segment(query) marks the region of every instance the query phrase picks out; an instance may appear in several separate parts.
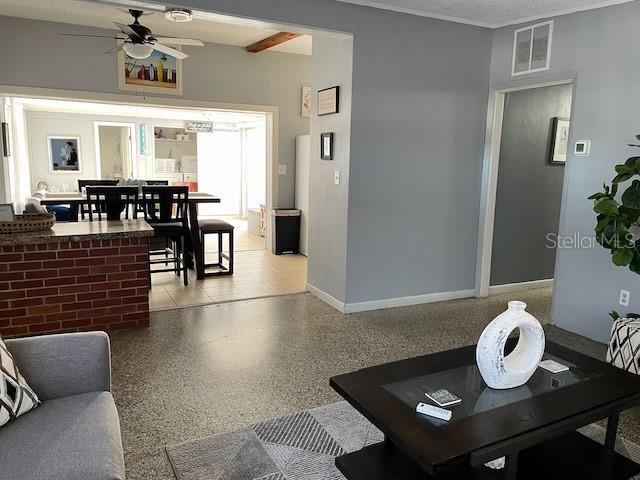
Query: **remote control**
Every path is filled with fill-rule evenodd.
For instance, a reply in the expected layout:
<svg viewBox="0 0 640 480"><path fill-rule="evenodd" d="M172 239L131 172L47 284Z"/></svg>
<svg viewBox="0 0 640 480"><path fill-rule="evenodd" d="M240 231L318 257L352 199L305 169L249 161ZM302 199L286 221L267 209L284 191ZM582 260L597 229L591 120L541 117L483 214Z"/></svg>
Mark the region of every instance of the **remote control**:
<svg viewBox="0 0 640 480"><path fill-rule="evenodd" d="M421 414L429 416L448 421L452 418L452 411L444 409L431 405L423 403L419 403L416 408L416 411Z"/></svg>

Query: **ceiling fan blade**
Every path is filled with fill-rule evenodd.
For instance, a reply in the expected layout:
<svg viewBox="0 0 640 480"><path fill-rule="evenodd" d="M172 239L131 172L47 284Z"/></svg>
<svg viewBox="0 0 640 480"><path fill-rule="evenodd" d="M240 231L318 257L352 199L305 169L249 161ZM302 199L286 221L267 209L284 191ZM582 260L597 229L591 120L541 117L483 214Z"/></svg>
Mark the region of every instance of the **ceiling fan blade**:
<svg viewBox="0 0 640 480"><path fill-rule="evenodd" d="M178 59L186 59L189 55L177 50L159 43L150 43L153 47L156 50L169 55Z"/></svg>
<svg viewBox="0 0 640 480"><path fill-rule="evenodd" d="M105 52L105 54L109 54L118 52L124 49L124 42L121 43L120 43L111 49Z"/></svg>
<svg viewBox="0 0 640 480"><path fill-rule="evenodd" d="M63 36L80 37L101 38L115 39L120 40L124 40L124 38L120 37L101 35L81 34L76 34L62 33L59 35Z"/></svg>
<svg viewBox="0 0 640 480"><path fill-rule="evenodd" d="M204 46L204 44L201 40L195 39L184 38L168 37L156 37L156 41L162 43L162 44L175 45L198 46Z"/></svg>
<svg viewBox="0 0 640 480"><path fill-rule="evenodd" d="M114 23L120 30L131 38L143 40L134 29L133 29L128 25L123 24L118 22L114 22Z"/></svg>

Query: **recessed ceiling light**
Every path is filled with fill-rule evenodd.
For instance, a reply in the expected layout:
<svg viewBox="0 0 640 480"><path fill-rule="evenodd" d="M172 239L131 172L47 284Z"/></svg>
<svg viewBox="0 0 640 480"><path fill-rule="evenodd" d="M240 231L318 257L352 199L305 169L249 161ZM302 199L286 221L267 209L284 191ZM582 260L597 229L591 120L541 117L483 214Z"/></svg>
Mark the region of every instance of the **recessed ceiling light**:
<svg viewBox="0 0 640 480"><path fill-rule="evenodd" d="M165 12L165 18L170 21L178 23L182 23L191 22L193 18L192 11L188 9L168 7Z"/></svg>

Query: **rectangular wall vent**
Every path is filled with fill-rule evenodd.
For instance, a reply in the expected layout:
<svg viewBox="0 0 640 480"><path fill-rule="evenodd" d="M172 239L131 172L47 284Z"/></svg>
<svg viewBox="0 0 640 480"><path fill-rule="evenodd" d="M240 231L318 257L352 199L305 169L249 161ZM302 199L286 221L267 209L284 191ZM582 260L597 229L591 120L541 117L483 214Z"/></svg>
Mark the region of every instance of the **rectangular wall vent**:
<svg viewBox="0 0 640 480"><path fill-rule="evenodd" d="M553 27L553 21L550 21L515 30L514 35L513 60L512 75L518 75L548 70L550 65L551 44Z"/></svg>

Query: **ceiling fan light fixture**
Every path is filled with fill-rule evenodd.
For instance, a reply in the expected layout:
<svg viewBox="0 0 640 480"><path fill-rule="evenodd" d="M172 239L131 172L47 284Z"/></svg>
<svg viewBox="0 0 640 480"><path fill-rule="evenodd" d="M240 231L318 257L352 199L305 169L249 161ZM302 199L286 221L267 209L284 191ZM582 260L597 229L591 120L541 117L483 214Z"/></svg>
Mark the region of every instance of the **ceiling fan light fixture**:
<svg viewBox="0 0 640 480"><path fill-rule="evenodd" d="M141 60L150 57L154 49L152 45L139 43L125 42L123 48L124 52L130 57Z"/></svg>
<svg viewBox="0 0 640 480"><path fill-rule="evenodd" d="M168 7L165 12L165 18L170 21L177 23L184 23L191 22L193 19L192 11L188 9L180 8Z"/></svg>

